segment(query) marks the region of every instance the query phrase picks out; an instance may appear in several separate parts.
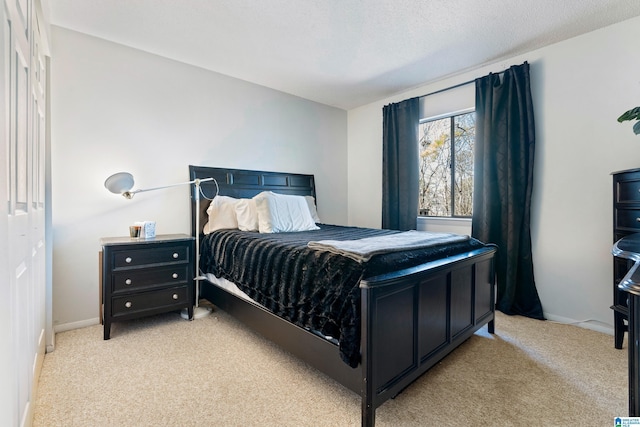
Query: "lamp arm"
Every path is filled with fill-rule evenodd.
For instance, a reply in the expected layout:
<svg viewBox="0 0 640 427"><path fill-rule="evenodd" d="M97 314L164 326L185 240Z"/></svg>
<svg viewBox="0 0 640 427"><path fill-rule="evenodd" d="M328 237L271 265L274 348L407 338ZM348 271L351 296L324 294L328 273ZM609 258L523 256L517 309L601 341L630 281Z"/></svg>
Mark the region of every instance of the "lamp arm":
<svg viewBox="0 0 640 427"><path fill-rule="evenodd" d="M185 185L190 184L196 184L197 187L201 182L205 182L214 180L214 178L206 178L202 179L195 179L191 181L167 185L163 186L144 189L138 189L125 192L125 194L129 193L131 199L134 194L144 192L152 191L169 188L177 186Z"/></svg>

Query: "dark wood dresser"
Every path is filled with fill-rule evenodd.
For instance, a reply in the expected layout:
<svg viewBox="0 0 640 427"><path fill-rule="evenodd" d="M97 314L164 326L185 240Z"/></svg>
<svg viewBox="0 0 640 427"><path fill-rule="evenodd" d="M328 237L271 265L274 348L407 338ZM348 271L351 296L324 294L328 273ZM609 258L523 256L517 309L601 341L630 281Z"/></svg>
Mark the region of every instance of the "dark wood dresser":
<svg viewBox="0 0 640 427"><path fill-rule="evenodd" d="M194 290L193 283L194 237L182 234L159 235L151 239L134 239L127 237L102 238L100 242L101 246L100 281L103 310L104 340L110 339L111 323L186 308L189 320L193 318Z"/></svg>
<svg viewBox="0 0 640 427"><path fill-rule="evenodd" d="M619 289L627 295L628 319L628 378L629 400L629 417L640 417L640 299L640 233L628 235L615 243L612 250L614 256L629 260L631 267L627 273L620 282Z"/></svg>
<svg viewBox="0 0 640 427"><path fill-rule="evenodd" d="M640 168L621 171L612 173L613 177L613 243L631 234L640 232ZM612 307L614 314L614 340L615 348L622 349L624 334L628 329L629 310L628 305L628 294L618 288L618 285L633 265L634 261L614 255L613 266L613 303Z"/></svg>

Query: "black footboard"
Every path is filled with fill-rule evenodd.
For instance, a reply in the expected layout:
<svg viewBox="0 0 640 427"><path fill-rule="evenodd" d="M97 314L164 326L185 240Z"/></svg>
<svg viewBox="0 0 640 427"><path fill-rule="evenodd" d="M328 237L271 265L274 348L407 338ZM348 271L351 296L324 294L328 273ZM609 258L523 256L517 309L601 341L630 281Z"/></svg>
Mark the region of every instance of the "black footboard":
<svg viewBox="0 0 640 427"><path fill-rule="evenodd" d="M489 323L489 332L494 333L494 275L493 256L496 248L485 248L476 251L426 264L417 268L368 279L361 283L362 293L362 426L373 426L375 422L375 409L385 401L398 393L468 338L485 324Z"/></svg>

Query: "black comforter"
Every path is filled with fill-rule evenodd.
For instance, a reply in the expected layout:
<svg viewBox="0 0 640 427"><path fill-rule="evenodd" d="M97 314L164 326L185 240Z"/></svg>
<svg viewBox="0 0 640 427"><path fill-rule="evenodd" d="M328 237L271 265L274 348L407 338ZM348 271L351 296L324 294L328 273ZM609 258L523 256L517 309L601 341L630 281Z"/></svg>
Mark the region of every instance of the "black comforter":
<svg viewBox="0 0 640 427"><path fill-rule="evenodd" d="M338 226L319 224L320 230L300 232L265 234L235 230L218 230L204 237L201 250L201 270L233 282L254 300L281 317L301 327L316 331L339 340L341 358L352 367L358 366L360 358L360 291L358 286L360 279L414 266L429 261L457 254L484 246L481 242L471 238L463 242L436 246L425 249L376 255L367 262L361 264L350 258L328 252L309 249L306 244L310 241L329 240L349 240L393 233L397 231Z"/></svg>

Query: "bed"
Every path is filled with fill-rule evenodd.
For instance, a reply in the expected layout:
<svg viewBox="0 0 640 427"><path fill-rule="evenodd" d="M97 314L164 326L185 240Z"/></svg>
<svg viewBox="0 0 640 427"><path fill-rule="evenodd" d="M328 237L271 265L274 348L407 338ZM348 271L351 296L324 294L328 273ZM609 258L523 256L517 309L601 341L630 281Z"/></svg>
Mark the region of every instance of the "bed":
<svg viewBox="0 0 640 427"><path fill-rule="evenodd" d="M431 255L423 260L412 255L405 257L411 261L399 261L398 254L374 256L370 261L387 258L386 266L358 271L359 279L348 293L356 328L334 326L327 335L325 326L311 327L275 310L267 304L249 300L207 280L200 280L200 296L299 358L360 395L362 404L362 426L374 426L376 408L399 393L416 379L486 324L490 333L494 332L495 310L494 302L495 288L494 259L496 247L482 244L465 248L461 246L454 251L439 246L440 256ZM204 236L202 228L208 221L207 207L214 195L248 199L266 191L285 195L312 196L317 203L314 175L189 166L190 180L213 177L215 181L201 182L201 199L197 204L195 191L191 193L192 233L202 235L200 271L220 271L220 267L209 265L216 248L222 248L234 234L245 233L246 238L257 238L258 233L221 230ZM328 232L330 237L344 231L338 226L318 224L319 232ZM308 237L297 233L273 233L285 235L298 243ZM354 262L341 260L343 269L352 267ZM346 231L366 234L368 229ZM298 246L298 252L313 250Z"/></svg>

